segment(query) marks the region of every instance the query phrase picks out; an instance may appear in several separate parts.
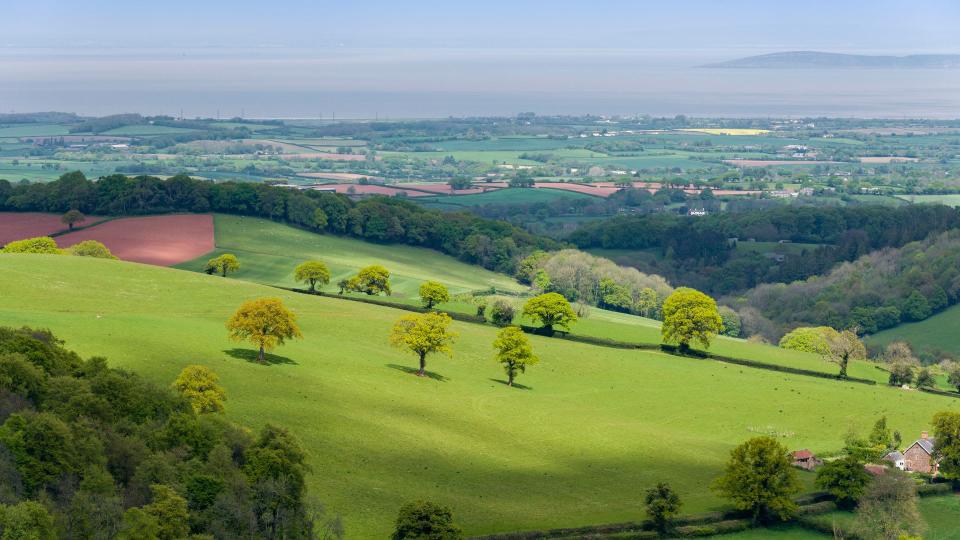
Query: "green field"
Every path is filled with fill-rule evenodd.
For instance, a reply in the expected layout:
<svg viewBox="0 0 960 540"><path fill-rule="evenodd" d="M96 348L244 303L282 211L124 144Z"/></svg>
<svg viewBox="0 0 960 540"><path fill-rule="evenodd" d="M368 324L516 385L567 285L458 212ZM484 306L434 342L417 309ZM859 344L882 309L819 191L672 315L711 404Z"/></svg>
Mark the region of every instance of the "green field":
<svg viewBox="0 0 960 540"><path fill-rule="evenodd" d="M918 203L923 203L942 204L956 207L960 206L960 194L947 194L943 195L899 195L898 197L907 201Z"/></svg>
<svg viewBox="0 0 960 540"><path fill-rule="evenodd" d="M551 188L509 188L473 194L415 198L417 202L429 205L438 205L446 207L473 206L511 204L528 204L544 202L551 202L562 198L576 199L589 198L597 200L596 196L582 193Z"/></svg>
<svg viewBox="0 0 960 540"><path fill-rule="evenodd" d="M194 129L148 124L138 124L136 125L129 125L116 128L102 132L101 135L130 136L148 136L177 134L194 132Z"/></svg>
<svg viewBox="0 0 960 540"><path fill-rule="evenodd" d="M955 334L960 326L960 306L953 306L920 322L905 323L870 336L866 340L868 344L885 345L892 341L905 341L911 344L915 350L934 349L960 355L960 342Z"/></svg>
<svg viewBox="0 0 960 540"><path fill-rule="evenodd" d="M388 326L404 312L355 302L299 295L239 280L121 262L62 256L0 255L0 325L49 327L83 355L106 355L114 365L135 370L165 385L188 363L204 363L218 372L229 394L228 415L255 428L269 421L289 427L305 442L313 469L309 479L310 491L333 511L343 513L349 538L386 537L399 504L418 497L449 503L468 534L642 519L638 493L658 480L669 480L682 494L686 513L721 508L721 501L703 486L717 475L731 447L758 433L777 433L788 447L836 452L850 428L865 430L882 414L901 433L919 433L936 411L960 408L960 401L933 395L791 375L663 354L598 347L533 336L532 341L543 362L519 380L523 387L507 388L490 354L495 327L454 323L460 335L454 358L432 357L427 367L437 377L420 379L407 374L415 359L387 346ZM278 349L267 367L249 362L250 348L227 341L223 322L243 300L263 296L279 296L298 314L305 339ZM765 355L767 350L736 341L739 353Z"/></svg>
<svg viewBox="0 0 960 540"><path fill-rule="evenodd" d="M443 282L454 293L495 287L499 290L520 291L524 289L511 278L462 262L433 250L403 245L381 245L330 235L320 235L262 219L236 216L215 215L216 254L228 252L236 254L241 262L241 270L235 274L235 278L273 285L294 286L293 271L300 262L317 259L326 262L332 272L332 281L326 290L335 290L336 281L354 275L359 268L373 264L382 264L390 270L394 294L402 299L416 297L420 284L428 279ZM202 271L211 254L179 266L185 269Z"/></svg>
<svg viewBox="0 0 960 540"><path fill-rule="evenodd" d="M67 126L54 124L22 124L20 125L12 125L0 127L0 137L18 137L41 136L52 136L67 135L69 131Z"/></svg>
<svg viewBox="0 0 960 540"><path fill-rule="evenodd" d="M953 495L920 498L919 509L927 525L927 531L921 536L926 540L960 540L960 528L957 523L960 518L960 497ZM818 539L829 538L830 536L796 526L791 526L777 530L769 537L793 540ZM854 513L838 511L816 518L835 523L846 530L850 530L854 525L856 517ZM744 540L756 538L767 538L760 533L768 533L770 529L758 529L753 531L717 537L729 540Z"/></svg>

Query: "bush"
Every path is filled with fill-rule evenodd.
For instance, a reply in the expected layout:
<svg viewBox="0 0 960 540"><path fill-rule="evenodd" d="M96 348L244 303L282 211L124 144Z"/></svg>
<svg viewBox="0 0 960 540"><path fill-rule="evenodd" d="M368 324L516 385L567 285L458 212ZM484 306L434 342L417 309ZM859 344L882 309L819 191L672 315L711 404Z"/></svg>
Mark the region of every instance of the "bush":
<svg viewBox="0 0 960 540"><path fill-rule="evenodd" d="M512 323L515 316L515 308L507 301L503 299L497 299L490 304L487 309L489 313L489 318L490 322L498 326L506 326Z"/></svg>

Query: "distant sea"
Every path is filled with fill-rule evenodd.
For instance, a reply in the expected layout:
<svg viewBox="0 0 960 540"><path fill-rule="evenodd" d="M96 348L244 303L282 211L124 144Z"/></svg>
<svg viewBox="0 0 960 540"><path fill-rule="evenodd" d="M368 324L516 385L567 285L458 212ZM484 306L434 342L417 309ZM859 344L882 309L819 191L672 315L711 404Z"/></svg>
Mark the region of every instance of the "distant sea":
<svg viewBox="0 0 960 540"><path fill-rule="evenodd" d="M823 116L903 118L960 118L960 70L710 69L696 66L769 51L743 50L686 51L603 49L375 49L333 48L308 50L264 47L244 49L55 49L0 48L0 112L62 111L94 116L125 112L230 118L402 118L507 115L530 111L540 114L675 115L738 117L790 117Z"/></svg>

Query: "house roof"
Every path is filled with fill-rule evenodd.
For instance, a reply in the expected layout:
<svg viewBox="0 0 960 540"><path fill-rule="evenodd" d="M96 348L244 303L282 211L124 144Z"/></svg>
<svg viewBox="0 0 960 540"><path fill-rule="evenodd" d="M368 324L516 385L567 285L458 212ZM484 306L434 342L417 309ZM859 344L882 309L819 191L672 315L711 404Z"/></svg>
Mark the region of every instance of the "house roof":
<svg viewBox="0 0 960 540"><path fill-rule="evenodd" d="M934 454L935 438L928 438L926 439L919 439L910 446L918 446L922 448L927 454L932 455Z"/></svg>
<svg viewBox="0 0 960 540"><path fill-rule="evenodd" d="M885 455L883 459L895 462L899 461L904 459L904 455L898 451L892 451Z"/></svg>
<svg viewBox="0 0 960 540"><path fill-rule="evenodd" d="M809 459L814 457L813 453L807 449L795 451L794 450L793 455L794 459Z"/></svg>

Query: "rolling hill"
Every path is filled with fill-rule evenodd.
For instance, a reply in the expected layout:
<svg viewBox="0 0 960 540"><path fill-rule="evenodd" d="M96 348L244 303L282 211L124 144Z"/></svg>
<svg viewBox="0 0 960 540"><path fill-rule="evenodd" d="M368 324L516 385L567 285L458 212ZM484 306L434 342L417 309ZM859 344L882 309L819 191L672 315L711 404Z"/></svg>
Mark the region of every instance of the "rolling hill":
<svg viewBox="0 0 960 540"><path fill-rule="evenodd" d="M660 352L614 349L534 336L531 342L543 361L518 380L523 388L507 388L492 357L493 326L454 323L460 335L453 358L429 358L430 379L408 375L415 358L388 347L386 336L393 321L404 311L330 298L300 295L253 283L173 269L89 258L33 255L0 255L0 325L48 327L82 355L105 355L113 365L133 370L166 385L185 364L202 363L217 371L229 395L227 415L255 428L269 421L292 429L308 448L312 471L308 481L313 496L344 516L348 538L386 537L400 504L419 497L450 505L468 534L641 519L639 492L657 481L667 480L682 494L686 513L720 508L723 502L703 487L718 474L731 447L754 435L771 433L787 446L825 452L838 450L850 428L864 432L881 414L907 438L925 428L935 411L960 408L960 400L879 386L854 384L671 356ZM261 296L278 296L297 313L305 338L276 350L268 366L250 362L250 347L228 341L223 323L242 301ZM728 345L747 355L767 356L771 349L733 340ZM590 319L602 330L603 316ZM629 318L617 323L628 329Z"/></svg>

